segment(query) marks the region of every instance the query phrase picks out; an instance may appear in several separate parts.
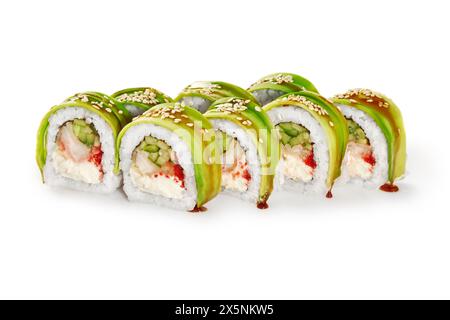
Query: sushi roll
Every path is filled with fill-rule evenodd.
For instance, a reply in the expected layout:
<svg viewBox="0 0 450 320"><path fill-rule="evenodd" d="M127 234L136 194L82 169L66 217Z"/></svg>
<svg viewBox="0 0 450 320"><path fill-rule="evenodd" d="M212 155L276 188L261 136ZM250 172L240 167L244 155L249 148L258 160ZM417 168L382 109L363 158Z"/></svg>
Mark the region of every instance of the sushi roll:
<svg viewBox="0 0 450 320"><path fill-rule="evenodd" d="M212 104L204 116L211 122L216 132L217 141L220 146L221 155L219 161L222 165L222 188L225 192L255 203L259 209L264 209L268 207L267 202L274 186L274 177L280 155L280 145L277 137L274 133L274 128L267 114L253 101L235 97L221 99Z"/></svg>
<svg viewBox="0 0 450 320"><path fill-rule="evenodd" d="M282 158L281 173L284 179L279 179L282 183L282 188L299 192L325 194L328 198L332 197L331 190L336 179L340 176L342 161L345 153L348 136L348 131L345 119L336 106L323 97L315 93L307 91L303 91L282 96L263 107L278 131L281 140Z"/></svg>
<svg viewBox="0 0 450 320"><path fill-rule="evenodd" d="M216 81L200 81L191 84L185 88L183 90L175 99L175 101L184 103L198 110L199 112L204 113L213 102L219 99L227 97L237 97L252 101L257 102L251 94L245 90L235 85L229 83Z"/></svg>
<svg viewBox="0 0 450 320"><path fill-rule="evenodd" d="M129 200L146 202L182 210L204 211L203 205L213 198L220 192L221 171L220 163L214 163L216 148L214 131L208 120L196 110L179 103L166 103L155 106L136 118L122 129L118 138L118 145L120 160L120 168L123 173L124 190Z"/></svg>
<svg viewBox="0 0 450 320"><path fill-rule="evenodd" d="M390 99L379 93L366 89L355 89L333 97L333 102L338 105L347 120L350 135L342 174L351 181L358 181L368 186L380 186L381 190L389 192L399 191L394 182L404 175L406 163L406 136L401 113L399 109Z"/></svg>
<svg viewBox="0 0 450 320"><path fill-rule="evenodd" d="M116 155L115 145L117 136L121 128L131 120L131 116L125 108L110 97L104 94L95 92L78 93L67 99L62 103L51 108L42 120L38 132L36 158L44 182L50 185L67 187L78 190L83 190L102 193L110 193L119 187L121 180L120 174L114 170Z"/></svg>
<svg viewBox="0 0 450 320"><path fill-rule="evenodd" d="M252 84L248 90L256 99L260 105L265 105L270 102L283 95L300 91L310 91L318 93L316 87L307 79L295 74L289 73L275 73L266 76L257 81L256 83Z"/></svg>
<svg viewBox="0 0 450 320"><path fill-rule="evenodd" d="M137 116L143 113L150 108L158 104L172 102L171 98L163 93L153 88L147 87L143 87L139 88L130 88L118 91L111 96L123 105L133 117Z"/></svg>

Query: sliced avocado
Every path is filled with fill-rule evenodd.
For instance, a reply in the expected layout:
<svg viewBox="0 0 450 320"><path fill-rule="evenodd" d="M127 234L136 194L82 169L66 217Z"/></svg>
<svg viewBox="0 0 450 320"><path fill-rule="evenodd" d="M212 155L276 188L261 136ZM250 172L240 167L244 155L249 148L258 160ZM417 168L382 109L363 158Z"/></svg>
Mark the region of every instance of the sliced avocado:
<svg viewBox="0 0 450 320"><path fill-rule="evenodd" d="M72 121L72 125L73 131L75 135L79 140L81 142L89 147L92 147L96 141L97 139L99 142L98 136L95 130L92 126L92 125L86 123L86 121L81 119L75 119Z"/></svg>
<svg viewBox="0 0 450 320"><path fill-rule="evenodd" d="M156 164L160 165L158 166L163 166L164 164L170 160L170 152L169 152L166 150L160 150L159 153L159 157L156 161Z"/></svg>
<svg viewBox="0 0 450 320"><path fill-rule="evenodd" d="M169 146L163 141L162 140L158 140L156 144L160 149L165 150L169 150Z"/></svg>
<svg viewBox="0 0 450 320"><path fill-rule="evenodd" d="M163 141L153 137L147 135L137 148L148 153L148 159L158 166L162 166L167 163L170 159L171 148L168 144Z"/></svg>
<svg viewBox="0 0 450 320"><path fill-rule="evenodd" d="M83 143L87 142L86 141L86 135L82 130L77 136L78 139Z"/></svg>
<svg viewBox="0 0 450 320"><path fill-rule="evenodd" d="M294 137L298 136L299 132L292 123L280 123L279 125L282 130L288 135L292 137Z"/></svg>
<svg viewBox="0 0 450 320"><path fill-rule="evenodd" d="M148 136L144 138L145 143L150 144L155 144L159 141L157 139L150 136Z"/></svg>
<svg viewBox="0 0 450 320"><path fill-rule="evenodd" d="M85 120L79 119L74 119L73 122L73 124L79 126L84 127L88 126L88 125Z"/></svg>
<svg viewBox="0 0 450 320"><path fill-rule="evenodd" d="M157 145L153 144L147 144L141 148L143 149L141 150L147 151L145 152L151 153L158 152L160 149Z"/></svg>
<svg viewBox="0 0 450 320"><path fill-rule="evenodd" d="M282 143L284 144L288 144L291 138L291 137L284 132L285 131L280 130L280 134Z"/></svg>
<svg viewBox="0 0 450 320"><path fill-rule="evenodd" d="M301 142L304 142L302 136L300 135L294 138L290 139L289 144L289 145L293 146L301 144L302 145L303 143Z"/></svg>
<svg viewBox="0 0 450 320"><path fill-rule="evenodd" d="M284 123L280 123L278 126L281 138L281 142L285 145L288 144L292 146L301 145L304 147L309 148L311 147L311 141L309 131L304 127L298 124L288 122Z"/></svg>
<svg viewBox="0 0 450 320"><path fill-rule="evenodd" d="M155 164L156 162L157 161L159 157L159 153L155 152L156 153L150 153L148 157L150 161L154 162Z"/></svg>
<svg viewBox="0 0 450 320"><path fill-rule="evenodd" d="M82 127L78 125L77 125L74 123L72 127L73 129L73 133L74 131L75 136L79 137L79 135L81 131Z"/></svg>
<svg viewBox="0 0 450 320"><path fill-rule="evenodd" d="M91 147L93 144L94 146L95 139L95 135L93 134L87 134L86 137L86 142L85 144Z"/></svg>
<svg viewBox="0 0 450 320"><path fill-rule="evenodd" d="M370 144L363 129L353 120L349 118L346 118L348 126L349 132L349 142L355 142L361 144L365 144L369 145Z"/></svg>
<svg viewBox="0 0 450 320"><path fill-rule="evenodd" d="M306 146L311 144L310 136L309 133L305 132L303 132L296 137L291 139L288 143L292 146L299 145Z"/></svg>

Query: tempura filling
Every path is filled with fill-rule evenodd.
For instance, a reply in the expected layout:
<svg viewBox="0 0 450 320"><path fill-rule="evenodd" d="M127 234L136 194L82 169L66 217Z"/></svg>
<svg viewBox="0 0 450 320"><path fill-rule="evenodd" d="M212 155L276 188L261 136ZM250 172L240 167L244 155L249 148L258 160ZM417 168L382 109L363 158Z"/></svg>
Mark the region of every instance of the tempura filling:
<svg viewBox="0 0 450 320"><path fill-rule="evenodd" d="M133 184L141 191L170 198L177 199L182 199L186 190L184 171L178 161L176 154L168 144L162 140L157 139L151 136L146 136L142 142L134 149L132 156L132 162L130 170L130 176Z"/></svg>
<svg viewBox="0 0 450 320"><path fill-rule="evenodd" d="M102 182L104 174L102 164L102 158L103 154L98 133L92 124L83 119L74 119L63 124L60 128L56 137L56 147L52 154L53 166L56 172L62 176L75 180L91 184L98 184Z"/></svg>
<svg viewBox="0 0 450 320"><path fill-rule="evenodd" d="M357 177L364 179L368 179L372 177L376 161L373 154L373 150L369 140L364 131L355 121L349 118L346 118L349 131L349 138L344 164L350 177L353 178Z"/></svg>
<svg viewBox="0 0 450 320"><path fill-rule="evenodd" d="M219 132L218 136L218 140L222 148L222 180L221 184L223 189L234 191L243 192L247 191L252 178L250 173L245 151L236 138L233 138L223 132Z"/></svg>
<svg viewBox="0 0 450 320"><path fill-rule="evenodd" d="M314 156L314 145L311 139L309 130L302 126L302 125L291 122L283 122L276 125L276 127L280 135L282 148L282 156L284 163L282 171L284 176L292 180L306 183L312 181L317 165Z"/></svg>

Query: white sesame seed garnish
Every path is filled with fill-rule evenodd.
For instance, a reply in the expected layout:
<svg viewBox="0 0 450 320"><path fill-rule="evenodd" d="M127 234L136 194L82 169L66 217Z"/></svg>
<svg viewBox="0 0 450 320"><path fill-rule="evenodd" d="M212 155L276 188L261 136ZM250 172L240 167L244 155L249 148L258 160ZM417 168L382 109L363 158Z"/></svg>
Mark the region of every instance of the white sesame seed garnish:
<svg viewBox="0 0 450 320"><path fill-rule="evenodd" d="M272 75L261 79L252 85L252 86L261 84L266 83L278 84L289 83L293 83L293 78L291 75L277 74L276 75Z"/></svg>
<svg viewBox="0 0 450 320"><path fill-rule="evenodd" d="M334 97L336 99L347 99L352 103L357 103L357 100L353 99L354 98L365 99L366 102L371 103L378 103L379 108L380 107L389 108L389 104L380 94L368 89L352 89L342 94L339 94ZM373 98L378 98L374 100Z"/></svg>
<svg viewBox="0 0 450 320"><path fill-rule="evenodd" d="M141 103L153 106L159 103L156 92L153 89L147 88L144 90L140 90L128 93L124 93L115 98L120 102Z"/></svg>
<svg viewBox="0 0 450 320"><path fill-rule="evenodd" d="M190 127L193 127L194 124L192 123L187 123L186 125Z"/></svg>
<svg viewBox="0 0 450 320"><path fill-rule="evenodd" d="M328 115L328 112L319 105L311 101L305 97L303 96L293 94L286 97L282 98L282 101L290 101L299 102L306 106L308 109L317 113L320 115L325 116L323 115Z"/></svg>
<svg viewBox="0 0 450 320"><path fill-rule="evenodd" d="M211 95L215 93L218 89L222 89L220 85L205 81L199 81L201 82L196 82L186 87L183 91L189 93L198 93L196 92L206 95Z"/></svg>

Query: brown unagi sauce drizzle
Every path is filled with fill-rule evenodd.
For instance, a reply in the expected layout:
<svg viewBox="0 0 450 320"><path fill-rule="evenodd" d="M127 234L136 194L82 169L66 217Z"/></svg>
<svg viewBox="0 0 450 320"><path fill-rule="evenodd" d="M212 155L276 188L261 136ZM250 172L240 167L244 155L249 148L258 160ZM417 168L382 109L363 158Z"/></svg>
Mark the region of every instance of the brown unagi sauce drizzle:
<svg viewBox="0 0 450 320"><path fill-rule="evenodd" d="M332 194L331 190L329 190L326 195L326 198L330 199L333 198L333 194Z"/></svg>
<svg viewBox="0 0 450 320"><path fill-rule="evenodd" d="M269 208L268 203L267 205L267 201L262 201L257 203L257 208L259 209L263 209L261 210Z"/></svg>
<svg viewBox="0 0 450 320"><path fill-rule="evenodd" d="M390 183L385 183L384 185L380 186L380 188L379 189L385 192L398 192L399 190L398 186L395 185Z"/></svg>
<svg viewBox="0 0 450 320"><path fill-rule="evenodd" d="M200 212L204 212L207 211L207 208L203 206L198 207L196 204L195 207L191 210L188 212L196 213Z"/></svg>

